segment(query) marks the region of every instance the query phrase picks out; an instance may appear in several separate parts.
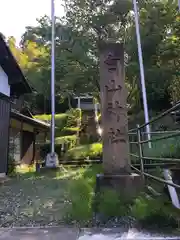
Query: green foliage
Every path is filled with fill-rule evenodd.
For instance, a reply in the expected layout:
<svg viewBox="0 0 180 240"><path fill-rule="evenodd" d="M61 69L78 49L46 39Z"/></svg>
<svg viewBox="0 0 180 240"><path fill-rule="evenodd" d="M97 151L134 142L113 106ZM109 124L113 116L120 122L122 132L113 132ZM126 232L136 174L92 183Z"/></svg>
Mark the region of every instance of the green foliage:
<svg viewBox="0 0 180 240"><path fill-rule="evenodd" d="M81 223L88 223L88 221L91 221L92 217L92 207L94 192L95 182L96 178L96 174L101 172L101 167L99 166L93 165L95 166L82 168L78 170L78 174L76 174L70 182L67 188L66 196L67 202L65 214L65 219L69 222L74 221L74 220Z"/></svg>
<svg viewBox="0 0 180 240"><path fill-rule="evenodd" d="M62 144L64 146L64 150L66 151L75 147L77 143L77 134L76 134L78 130L77 125L77 118L81 118L81 112L77 109L73 110L71 110L64 114L56 114L55 117L55 127L56 125L55 134L56 135L55 142L55 151L59 156L60 158L62 154L61 151ZM45 159L46 154L50 152L50 144L48 141L47 143L41 146L41 150L40 152L41 158ZM43 121L50 122L51 120L51 115L43 114L45 115L39 115L35 116L35 118ZM75 127L72 126L74 125Z"/></svg>
<svg viewBox="0 0 180 240"><path fill-rule="evenodd" d="M112 189L104 189L98 197L99 199L98 213L99 212L105 216L107 217L111 217L128 216L130 213L130 206L128 202L124 201L120 195L119 193Z"/></svg>
<svg viewBox="0 0 180 240"><path fill-rule="evenodd" d="M99 81L99 56L98 45L103 41L123 42L125 46L126 76L126 83L128 90L128 100L131 110L138 111L141 107L141 100L140 73L139 69L138 56L134 18L132 11L132 1L128 0L123 0L119 1L113 0L110 5L108 1L97 1L91 0L87 1L69 0L64 0L66 18L56 18L56 70L55 74L56 80L56 100L61 101L67 97L69 108L71 108L71 103L70 98L73 94L86 93L92 92L98 99L100 90ZM148 103L151 109L157 110L161 110L168 107L171 99L175 102L179 99L179 81L180 61L179 59L180 51L179 41L180 23L177 0L175 1L154 0L150 1L139 1L141 38L145 73ZM34 106L40 101L39 96L43 98L45 112L47 108L47 100L50 100L50 73L51 69L50 64L51 22L50 17L44 16L37 21L37 26L31 27L27 27L25 32L22 37L20 47L16 47L15 38L10 38L8 41L10 48L30 82L37 91L37 93L28 99L29 105Z"/></svg>
<svg viewBox="0 0 180 240"><path fill-rule="evenodd" d="M75 147L75 146L77 142L77 136L75 135L70 135L72 136L67 136L59 137L55 138L55 151L59 156L60 158L62 153L61 150L63 144L64 146L66 151L71 148ZM40 155L43 160L49 152L50 152L51 148L50 142L48 142L40 146Z"/></svg>
<svg viewBox="0 0 180 240"><path fill-rule="evenodd" d="M71 220L72 219L78 221L86 221L91 220L92 216L92 211L91 206L92 208L92 203L93 197L92 199L93 193L93 189L91 185L88 181L82 181L82 179L79 179L70 184L69 189L68 189L71 196L71 198L68 198L68 201L71 201L70 205L71 203L70 209L67 210L66 215L67 220Z"/></svg>
<svg viewBox="0 0 180 240"><path fill-rule="evenodd" d="M58 129L62 130L66 124L68 116L67 114L63 113L61 114L55 114L55 125ZM38 115L34 116L34 118L50 123L51 121L51 114L48 115L46 114L42 115Z"/></svg>
<svg viewBox="0 0 180 240"><path fill-rule="evenodd" d="M174 137L162 140L155 142L152 143L152 149L149 149L147 145L148 144L144 144L144 148L143 146L144 151L144 155L147 156L156 157L173 158L180 158L180 137L178 136L179 137ZM159 136L153 136L153 138L163 137L162 136L157 135ZM165 135L168 136L168 134Z"/></svg>
<svg viewBox="0 0 180 240"><path fill-rule="evenodd" d="M81 110L79 109L71 109L65 113L57 114L55 114L55 118L56 134L57 138L59 136L74 135L79 130L77 126L78 121L82 120L81 119ZM34 116L34 118L50 123L51 121L51 114L45 114L43 115L38 115Z"/></svg>
<svg viewBox="0 0 180 240"><path fill-rule="evenodd" d="M82 114L80 109L69 109L71 110L67 111L68 119L67 118L67 123L66 127L77 127L78 120L79 121L81 121Z"/></svg>
<svg viewBox="0 0 180 240"><path fill-rule="evenodd" d="M145 226L149 226L154 227L154 226L159 227L166 227L170 226L173 227L177 227L178 210L175 210L172 205L170 201L169 203L165 197L161 198L157 198L157 196L155 199L144 194L143 195L135 199L134 203L131 208L131 214Z"/></svg>
<svg viewBox="0 0 180 240"><path fill-rule="evenodd" d="M72 135L76 134L80 129L77 127L65 127L62 129L63 130L59 132L59 135L63 136Z"/></svg>
<svg viewBox="0 0 180 240"><path fill-rule="evenodd" d="M51 152L51 145L50 143L46 143L40 146L40 156L43 161L47 155L47 154ZM60 144L55 144L55 151L60 157L61 155L61 149L62 145Z"/></svg>
<svg viewBox="0 0 180 240"><path fill-rule="evenodd" d="M74 147L75 147L75 146L77 142L77 135L68 135L70 136L66 136L58 137L56 138L55 141L56 144L64 144L68 146L68 149L70 149Z"/></svg>
<svg viewBox="0 0 180 240"><path fill-rule="evenodd" d="M102 144L100 143L92 143L94 144L82 145L78 146L68 151L67 152L64 157L67 159L75 160L82 159L88 159L86 158L93 159L98 159L102 157Z"/></svg>
<svg viewBox="0 0 180 240"><path fill-rule="evenodd" d="M179 215L179 211L172 206L172 203L167 200L166 197L151 197L145 193L142 193L134 199L128 201L124 198L118 193L111 189L104 188L98 196L98 212L102 214L108 219L112 217L130 216L135 218L144 227L152 226L153 227L168 227L168 225L171 227L177 227L177 220ZM95 165L83 168L79 168L75 175L73 173L71 181L70 180L68 186L66 189L66 194L67 204L65 210L65 219L69 222L75 221L82 224L88 224L92 220L93 212L92 206L93 206L94 193L96 178L96 174L101 173L102 171L102 166L98 165Z"/></svg>
<svg viewBox="0 0 180 240"><path fill-rule="evenodd" d="M9 156L8 161L8 175L12 176L16 174L16 166L15 161L12 156Z"/></svg>

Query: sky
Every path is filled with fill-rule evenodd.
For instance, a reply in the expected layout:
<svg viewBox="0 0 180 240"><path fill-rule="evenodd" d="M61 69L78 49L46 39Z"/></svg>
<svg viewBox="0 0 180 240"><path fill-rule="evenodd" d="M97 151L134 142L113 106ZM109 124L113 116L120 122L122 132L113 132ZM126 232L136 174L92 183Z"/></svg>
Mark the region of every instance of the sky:
<svg viewBox="0 0 180 240"><path fill-rule="evenodd" d="M36 19L46 14L46 15L50 16L51 12L51 0L0 0L0 32L4 34L6 37L10 36L14 36L16 39L18 44L24 31L26 26L35 26L36 24ZM55 12L56 16L62 16L64 12L63 9L61 0L55 0Z"/></svg>

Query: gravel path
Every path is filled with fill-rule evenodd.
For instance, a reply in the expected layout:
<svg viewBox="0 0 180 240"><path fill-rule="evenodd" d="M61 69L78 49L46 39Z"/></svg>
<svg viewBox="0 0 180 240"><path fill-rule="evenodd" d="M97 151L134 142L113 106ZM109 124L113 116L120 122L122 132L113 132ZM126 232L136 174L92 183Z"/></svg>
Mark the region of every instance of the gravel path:
<svg viewBox="0 0 180 240"><path fill-rule="evenodd" d="M64 191L67 181L61 180L56 177L55 173L49 175L37 176L30 174L26 174L17 178L12 179L0 187L0 227L27 226L41 226L45 225L54 226L58 225L62 223L64 202Z"/></svg>

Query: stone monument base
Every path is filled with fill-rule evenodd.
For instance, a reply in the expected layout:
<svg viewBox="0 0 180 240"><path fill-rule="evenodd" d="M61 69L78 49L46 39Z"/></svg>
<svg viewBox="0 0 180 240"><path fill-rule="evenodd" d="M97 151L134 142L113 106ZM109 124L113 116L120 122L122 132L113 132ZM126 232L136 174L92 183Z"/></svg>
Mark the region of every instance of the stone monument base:
<svg viewBox="0 0 180 240"><path fill-rule="evenodd" d="M49 153L46 157L45 164L47 165L44 165L48 168L54 168L58 167L59 163L58 156L56 153Z"/></svg>
<svg viewBox="0 0 180 240"><path fill-rule="evenodd" d="M114 175L98 174L96 177L96 193L101 191L102 188L106 188L113 189L123 197L127 199L129 199L137 197L144 188L144 181L141 175L139 175L135 173L130 173L132 174L122 175Z"/></svg>

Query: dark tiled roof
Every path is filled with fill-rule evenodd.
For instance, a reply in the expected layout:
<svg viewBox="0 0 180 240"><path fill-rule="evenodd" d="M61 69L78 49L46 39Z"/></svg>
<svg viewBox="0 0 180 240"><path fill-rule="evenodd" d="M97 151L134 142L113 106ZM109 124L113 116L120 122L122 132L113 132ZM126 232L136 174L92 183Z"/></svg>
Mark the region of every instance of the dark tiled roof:
<svg viewBox="0 0 180 240"><path fill-rule="evenodd" d="M48 124L42 121L32 118L22 114L17 111L13 109L12 109L10 114L11 118L14 118L20 121L26 122L27 123L33 126L41 129L48 130L50 129L50 124Z"/></svg>

